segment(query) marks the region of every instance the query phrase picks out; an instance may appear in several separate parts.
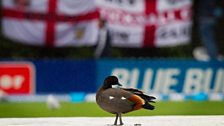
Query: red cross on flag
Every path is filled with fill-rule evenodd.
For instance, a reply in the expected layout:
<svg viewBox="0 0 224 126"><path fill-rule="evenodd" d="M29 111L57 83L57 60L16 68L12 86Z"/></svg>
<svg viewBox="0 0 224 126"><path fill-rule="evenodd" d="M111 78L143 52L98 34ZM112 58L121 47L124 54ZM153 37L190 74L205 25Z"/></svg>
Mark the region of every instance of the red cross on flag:
<svg viewBox="0 0 224 126"><path fill-rule="evenodd" d="M2 0L2 13L3 17L2 26L4 35L12 39L20 41L22 43L34 45L55 47L74 46L91 46L96 44L98 35L98 30L97 21L99 17L99 14L96 8L94 0Z"/></svg>
<svg viewBox="0 0 224 126"><path fill-rule="evenodd" d="M192 22L191 17L192 0L97 0L97 4L100 10L102 17L106 18L108 22L108 26L110 30L112 37L112 42L113 46L122 47L164 47L180 45L189 43L190 39L190 34Z"/></svg>

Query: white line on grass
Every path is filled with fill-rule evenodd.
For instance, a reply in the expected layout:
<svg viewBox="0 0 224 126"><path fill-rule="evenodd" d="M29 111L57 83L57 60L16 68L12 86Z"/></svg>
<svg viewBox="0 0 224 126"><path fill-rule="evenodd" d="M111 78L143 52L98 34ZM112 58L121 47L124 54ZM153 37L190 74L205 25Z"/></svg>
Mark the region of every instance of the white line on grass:
<svg viewBox="0 0 224 126"><path fill-rule="evenodd" d="M144 117L124 117L123 120L125 124L124 126L134 126L134 124L141 124L141 126L224 126L224 116L150 116L146 117L142 116ZM114 122L114 118L110 117L76 117L72 118L70 117L68 118L4 118L0 119L0 125L3 126L108 126L106 125L111 124Z"/></svg>

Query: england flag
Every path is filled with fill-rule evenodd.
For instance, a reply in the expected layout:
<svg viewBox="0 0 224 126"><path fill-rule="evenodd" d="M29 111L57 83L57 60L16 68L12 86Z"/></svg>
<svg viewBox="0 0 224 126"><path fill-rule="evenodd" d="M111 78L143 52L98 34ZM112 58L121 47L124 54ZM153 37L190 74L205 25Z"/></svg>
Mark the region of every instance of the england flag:
<svg viewBox="0 0 224 126"><path fill-rule="evenodd" d="M54 47L77 46L91 46L97 44L98 31L98 27L97 23L99 16L99 14L96 8L95 0L2 0L2 13L3 17L2 24L3 34L8 37L12 39L16 40L22 43L33 45Z"/></svg>
<svg viewBox="0 0 224 126"><path fill-rule="evenodd" d="M100 10L101 16L105 18L108 22L109 27L112 38L112 42L113 46L122 47L167 47L185 44L189 43L191 36L191 30L192 20L191 16L192 10L192 0L97 0L97 4Z"/></svg>

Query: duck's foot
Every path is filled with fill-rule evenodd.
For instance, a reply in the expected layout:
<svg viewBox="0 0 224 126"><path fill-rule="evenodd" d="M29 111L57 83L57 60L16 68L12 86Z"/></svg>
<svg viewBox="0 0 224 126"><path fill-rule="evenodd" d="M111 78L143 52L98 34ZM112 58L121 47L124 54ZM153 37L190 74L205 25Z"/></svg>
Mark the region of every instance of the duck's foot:
<svg viewBox="0 0 224 126"><path fill-rule="evenodd" d="M108 124L105 126L124 126L124 124L116 124L118 125L112 124ZM132 126L142 126L142 124L135 124ZM129 125L128 124L128 126L129 126Z"/></svg>
<svg viewBox="0 0 224 126"><path fill-rule="evenodd" d="M125 126L122 124L123 125L119 124L115 125L116 124L108 124L105 126Z"/></svg>

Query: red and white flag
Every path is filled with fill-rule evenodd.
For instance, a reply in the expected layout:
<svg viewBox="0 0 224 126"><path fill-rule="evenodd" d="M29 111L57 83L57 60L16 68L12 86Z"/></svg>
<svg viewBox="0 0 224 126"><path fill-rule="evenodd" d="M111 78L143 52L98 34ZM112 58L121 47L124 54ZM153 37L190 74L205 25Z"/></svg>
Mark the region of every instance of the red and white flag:
<svg viewBox="0 0 224 126"><path fill-rule="evenodd" d="M97 21L99 17L99 14L96 8L95 0L3 0L2 7L3 20L2 22L3 34L8 37L12 39L20 41L22 43L34 45L55 47L74 46L91 46L97 44L98 30Z"/></svg>
<svg viewBox="0 0 224 126"><path fill-rule="evenodd" d="M97 4L100 10L101 16L105 18L108 22L109 27L112 37L112 42L113 46L122 47L166 47L180 45L189 43L191 37L190 34L192 21L191 18L192 0L97 0Z"/></svg>

